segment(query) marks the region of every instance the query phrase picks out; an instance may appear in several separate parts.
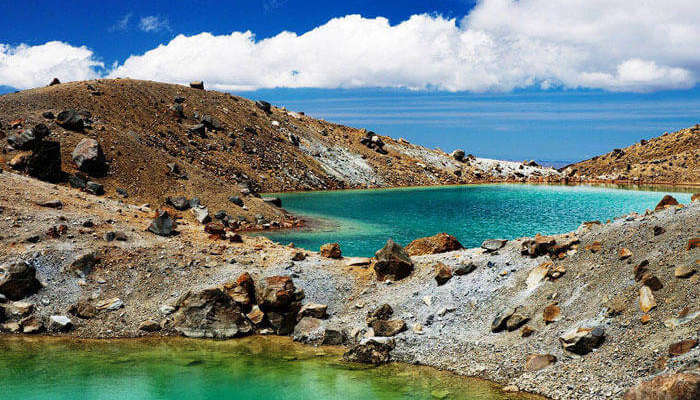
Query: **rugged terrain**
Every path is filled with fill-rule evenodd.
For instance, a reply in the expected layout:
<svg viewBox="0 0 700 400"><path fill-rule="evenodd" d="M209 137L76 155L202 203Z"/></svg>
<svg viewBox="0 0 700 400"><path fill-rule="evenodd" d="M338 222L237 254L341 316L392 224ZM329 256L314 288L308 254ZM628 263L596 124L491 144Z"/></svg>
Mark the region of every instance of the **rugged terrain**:
<svg viewBox="0 0 700 400"><path fill-rule="evenodd" d="M668 354L673 343L697 340L700 327L700 275L697 271L700 250L692 239L700 236L700 201L684 206L669 206L648 214L624 216L606 224L586 223L573 233L535 241L527 238L485 245L492 250L468 249L410 257L415 268L406 279L380 282L368 260L327 258L317 253L274 244L264 238L243 236L243 243L233 243L205 234L200 224L181 219L176 237L160 237L145 230L154 214L152 210L7 172L0 173L0 258L3 268L22 259L35 267L41 286L34 294L5 303L4 331L40 328L36 332L85 337L130 337L146 335L237 336L256 332L271 333L281 328L271 320L278 310L266 312L270 324L251 329L249 320L226 323L227 302L204 303L211 316L181 314L189 296L214 287L235 288L241 273L249 272L261 304L287 290L304 293L302 304L321 304L299 313L308 316L293 329L297 339L307 342L352 344L378 335L373 329L390 329L393 360L430 365L489 379L554 398L589 399L620 397L628 387L656 375L698 368L700 346L690 347L682 355ZM591 351L581 356L562 347L559 337L576 326L596 326L604 331L604 342L589 345ZM366 315L384 303L393 309L392 321L400 320L406 327L367 326ZM640 308L640 289L651 286L656 306L644 313ZM264 287L277 284L274 276L291 276L295 289L287 287L271 294ZM531 354L544 356L543 370L525 366ZM499 332L492 331L499 313L514 324ZM439 262L451 271L441 286L436 281ZM69 317L72 328L55 324L50 316ZM121 240L108 241L110 232L122 233ZM84 263L86 253L94 256L94 262ZM512 315L504 311L513 306Z"/></svg>
<svg viewBox="0 0 700 400"><path fill-rule="evenodd" d="M106 159L106 171L90 178L103 186L108 196L118 198L117 188L126 194L130 203L161 205L167 196L198 197L214 211L223 209L246 218L254 226L258 215L263 215L267 221L282 222L290 216L256 198L244 199L246 209L235 207L228 201L230 196L241 196L241 191L266 192L375 187L388 187L500 181L559 181L562 174L552 169L521 163L483 159L462 153L455 158L439 150L432 150L361 129L352 128L308 117L301 112L294 112L224 93L177 85L126 79L64 83L0 96L0 138L4 141L44 123L50 131L47 140L57 141L61 144L62 169L67 174L78 172L71 153L81 140L91 138L99 143ZM9 142L0 155L0 165L11 163L29 151ZM83 121L79 129L60 123L60 112L73 109ZM175 172L167 164L177 164ZM14 167L21 170L23 163Z"/></svg>
<svg viewBox="0 0 700 400"><path fill-rule="evenodd" d="M564 167L562 171L567 177L568 181L587 181L612 182L642 184L657 184L700 185L700 124L693 127L671 133L665 132L661 136L646 140L642 140L626 148L616 149L609 153L602 155Z"/></svg>

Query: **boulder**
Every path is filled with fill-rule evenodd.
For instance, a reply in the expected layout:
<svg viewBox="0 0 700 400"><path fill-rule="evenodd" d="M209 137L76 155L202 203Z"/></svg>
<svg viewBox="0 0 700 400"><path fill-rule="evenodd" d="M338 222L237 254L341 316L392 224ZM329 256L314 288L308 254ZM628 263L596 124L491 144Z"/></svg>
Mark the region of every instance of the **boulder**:
<svg viewBox="0 0 700 400"><path fill-rule="evenodd" d="M457 276L466 275L470 273L476 269L476 264L469 262L470 263L462 264L458 265L454 270L454 275L459 275Z"/></svg>
<svg viewBox="0 0 700 400"><path fill-rule="evenodd" d="M375 253L376 260L373 267L378 280L382 281L388 279L395 280L400 280L410 275L414 268L413 262L405 250L391 239L389 239L384 247Z"/></svg>
<svg viewBox="0 0 700 400"><path fill-rule="evenodd" d="M590 327L575 327L567 331L559 337L559 341L564 349L578 355L585 355L601 345L605 340L605 330L600 326L594 326Z"/></svg>
<svg viewBox="0 0 700 400"><path fill-rule="evenodd" d="M295 327L293 335L295 341L317 345L341 345L345 342L347 338L344 332L339 329L328 327L328 323L320 319L309 316L306 316L300 320Z"/></svg>
<svg viewBox="0 0 700 400"><path fill-rule="evenodd" d="M144 320L139 326L139 330L146 332L155 332L161 330L161 327L159 323L155 321L151 320Z"/></svg>
<svg viewBox="0 0 700 400"><path fill-rule="evenodd" d="M556 241L553 237L549 236L545 236L537 234L534 239L524 241L522 244L522 254L535 258L549 253L549 252L556 243Z"/></svg>
<svg viewBox="0 0 700 400"><path fill-rule="evenodd" d="M650 380L642 382L626 391L624 395L624 400L691 400L700 398L700 374L692 373L676 373L674 374L658 376Z"/></svg>
<svg viewBox="0 0 700 400"><path fill-rule="evenodd" d="M204 85L203 81L191 81L189 85L191 88L203 90L204 89Z"/></svg>
<svg viewBox="0 0 700 400"><path fill-rule="evenodd" d="M248 308L255 303L255 287L254 282L249 273L245 272L232 282L228 282L223 285L224 290L232 299L236 303L245 308Z"/></svg>
<svg viewBox="0 0 700 400"><path fill-rule="evenodd" d="M0 266L0 293L10 300L19 300L29 296L37 292L42 286L36 277L36 270L34 266L22 261L18 262L6 264Z"/></svg>
<svg viewBox="0 0 700 400"><path fill-rule="evenodd" d="M554 355L548 354L532 354L528 356L525 367L526 371L535 371L543 369L555 363L557 359Z"/></svg>
<svg viewBox="0 0 700 400"><path fill-rule="evenodd" d="M657 291L663 288L663 285L659 279L654 275L650 273L646 273L642 276L641 281L642 285L648 286L652 291Z"/></svg>
<svg viewBox="0 0 700 400"><path fill-rule="evenodd" d="M507 240L503 239L489 239L487 240L486 240L481 244L481 248L485 249L488 252L494 252L504 247L507 242Z"/></svg>
<svg viewBox="0 0 700 400"><path fill-rule="evenodd" d="M200 121L206 128L212 130L217 131L223 129L223 125L221 123L217 118L210 115L203 115Z"/></svg>
<svg viewBox="0 0 700 400"><path fill-rule="evenodd" d="M79 256L72 262L68 268L69 271L74 273L78 276L83 278L89 275L92 271L95 266L100 262L100 258L96 252L88 252Z"/></svg>
<svg viewBox="0 0 700 400"><path fill-rule="evenodd" d="M246 317L257 327L259 327L263 325L265 321L265 316L264 312L261 311L258 305L254 305L251 307L251 311L246 314Z"/></svg>
<svg viewBox="0 0 700 400"><path fill-rule="evenodd" d="M50 82L48 86L52 86L57 85L61 83L59 79L56 77L55 76L51 82Z"/></svg>
<svg viewBox="0 0 700 400"><path fill-rule="evenodd" d="M176 225L175 221L170 215L167 211L162 210L157 212L157 215L152 221L148 228L149 231L157 235L162 236L170 236L174 234Z"/></svg>
<svg viewBox="0 0 700 400"><path fill-rule="evenodd" d="M521 312L520 313L521 309L517 309L515 313L510 316L506 321L506 329L510 332L518 329L530 320L529 316Z"/></svg>
<svg viewBox="0 0 700 400"><path fill-rule="evenodd" d="M37 144L50 134L49 129L43 124L39 124L31 129L27 129L20 133L8 136L7 141L14 149L21 150L32 150L35 146Z"/></svg>
<svg viewBox="0 0 700 400"><path fill-rule="evenodd" d="M48 327L50 331L57 332L66 332L72 329L73 327L72 321L67 316L61 315L51 315L49 318L49 325Z"/></svg>
<svg viewBox="0 0 700 400"><path fill-rule="evenodd" d="M9 318L20 318L25 317L31 314L34 310L34 304L32 303L21 301L14 301L0 306L4 311L4 315Z"/></svg>
<svg viewBox="0 0 700 400"><path fill-rule="evenodd" d="M320 254L322 257L334 259L338 259L342 258L342 254L339 243L329 243L321 246L320 250Z"/></svg>
<svg viewBox="0 0 700 400"><path fill-rule="evenodd" d="M303 305L298 314L298 319L305 317L311 317L319 319L325 319L328 317L327 310L328 306L323 304L315 303L308 303Z"/></svg>
<svg viewBox="0 0 700 400"><path fill-rule="evenodd" d="M68 313L82 319L90 319L96 316L98 311L96 307L86 301L79 301L68 308Z"/></svg>
<svg viewBox="0 0 700 400"><path fill-rule="evenodd" d="M259 292L258 304L264 312L273 311L289 311L293 304L301 300L296 298L295 293L296 289L292 279L287 276L272 276L264 278L264 286Z"/></svg>
<svg viewBox="0 0 700 400"><path fill-rule="evenodd" d="M206 136L206 128L204 124L195 124L197 125L190 126L187 130L188 134L195 135L200 136L198 137L205 138Z"/></svg>
<svg viewBox="0 0 700 400"><path fill-rule="evenodd" d="M61 181L63 174L61 168L61 154L60 143L55 141L42 141L36 144L27 164L27 173L31 176L43 181L54 183Z"/></svg>
<svg viewBox="0 0 700 400"><path fill-rule="evenodd" d="M103 185L96 182L90 181L88 181L85 186L85 192L95 195L99 196L105 194Z"/></svg>
<svg viewBox="0 0 700 400"><path fill-rule="evenodd" d="M388 320L377 319L371 322L371 326L376 336L389 337L394 336L406 330L407 328L406 323L400 319Z"/></svg>
<svg viewBox="0 0 700 400"><path fill-rule="evenodd" d="M239 306L222 290L218 288L211 288L196 292L189 291L177 300L176 305L177 310L172 316L174 329L186 337L205 338L217 338L221 339L242 336L252 332L252 325L241 311Z"/></svg>
<svg viewBox="0 0 700 400"><path fill-rule="evenodd" d="M433 236L421 238L412 241L405 249L409 256L413 256L433 254L437 254L452 251L459 250L463 248L461 244L454 236L444 233L439 233Z"/></svg>
<svg viewBox="0 0 700 400"><path fill-rule="evenodd" d="M670 195L665 195L655 208L655 212L663 209L669 206L674 206L679 205L678 201L673 197Z"/></svg>
<svg viewBox="0 0 700 400"><path fill-rule="evenodd" d="M459 149L455 149L451 154L452 157L456 160L461 162L464 161L465 154L464 150Z"/></svg>
<svg viewBox="0 0 700 400"><path fill-rule="evenodd" d="M86 124L83 115L72 109L68 109L61 112L56 116L56 121L59 125L68 130L77 131L82 131Z"/></svg>
<svg viewBox="0 0 700 400"><path fill-rule="evenodd" d="M670 357L678 356L686 353L698 345L698 340L694 339L689 339L681 341L669 345L668 353Z"/></svg>
<svg viewBox="0 0 700 400"><path fill-rule="evenodd" d="M390 343L385 343L371 339L363 343L358 344L350 348L343 356L344 361L380 365L390 362L390 353L393 347Z"/></svg>
<svg viewBox="0 0 700 400"><path fill-rule="evenodd" d="M506 329L507 325L507 321L514 315L519 307L505 307L498 312L491 324L491 332L495 333L500 332Z"/></svg>
<svg viewBox="0 0 700 400"><path fill-rule="evenodd" d="M85 138L79 142L71 154L72 159L78 169L92 176L103 176L107 168L105 157L100 144L94 139Z"/></svg>
<svg viewBox="0 0 700 400"><path fill-rule="evenodd" d="M435 277L434 277L436 281L438 286L444 285L446 283L452 278L452 271L449 267L439 261L434 267L435 271Z"/></svg>
<svg viewBox="0 0 700 400"><path fill-rule="evenodd" d="M244 204L243 200L238 196L231 196L228 198L229 202L230 202L240 207L242 207Z"/></svg>
<svg viewBox="0 0 700 400"><path fill-rule="evenodd" d="M381 306L367 313L366 322L368 326L371 326L372 322L379 320L387 320L393 315L393 311L392 307L388 304L382 304Z"/></svg>

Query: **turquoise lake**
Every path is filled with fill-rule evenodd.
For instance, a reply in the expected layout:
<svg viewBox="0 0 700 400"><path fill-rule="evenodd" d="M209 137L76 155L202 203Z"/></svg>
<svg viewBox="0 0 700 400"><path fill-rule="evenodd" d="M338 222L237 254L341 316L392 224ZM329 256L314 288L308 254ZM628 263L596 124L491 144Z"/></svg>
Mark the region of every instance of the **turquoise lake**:
<svg viewBox="0 0 700 400"><path fill-rule="evenodd" d="M0 337L0 382L3 400L226 400L280 400L284 399L307 400L353 400L376 399L383 400L414 399L499 400L536 399L531 395L505 393L489 382L462 377L428 368L393 363L376 368L339 361L341 352L337 349L315 348L293 343L290 338L258 337L226 341L191 340L180 338L148 340L139 339L127 340L95 341L68 339Z"/></svg>
<svg viewBox="0 0 700 400"><path fill-rule="evenodd" d="M339 242L344 256L370 257L390 238L403 245L417 238L444 232L455 235L465 247L477 247L487 238L513 239L518 237L567 232L576 229L583 221L611 219L633 211L640 212L654 208L664 195L670 193L680 202L690 202L690 193L679 193L679 188L635 190L598 186L533 185L517 184L494 184L435 187L290 193L274 194L282 199L284 208L295 214L312 220L311 228L264 233L271 239L284 244L292 242L298 247L317 251L323 243Z"/></svg>

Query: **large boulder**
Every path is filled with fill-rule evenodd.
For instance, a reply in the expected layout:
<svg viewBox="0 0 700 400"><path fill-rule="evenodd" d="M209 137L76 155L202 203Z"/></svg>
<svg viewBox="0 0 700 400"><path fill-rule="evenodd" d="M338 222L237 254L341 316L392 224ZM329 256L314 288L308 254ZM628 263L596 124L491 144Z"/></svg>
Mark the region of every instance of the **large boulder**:
<svg viewBox="0 0 700 400"><path fill-rule="evenodd" d="M459 149L455 149L451 154L451 155L456 161L460 161L460 162L464 161L465 154L464 150Z"/></svg>
<svg viewBox="0 0 700 400"><path fill-rule="evenodd" d="M61 168L61 154L60 143L55 141L40 141L35 146L32 154L27 164L27 173L32 176L40 180L54 183L58 182L62 179L63 175Z"/></svg>
<svg viewBox="0 0 700 400"><path fill-rule="evenodd" d="M387 320L393 315L393 311L392 307L388 304L383 304L375 309L367 313L366 322L368 326L371 326L374 321L379 320Z"/></svg>
<svg viewBox="0 0 700 400"><path fill-rule="evenodd" d="M655 208L655 211L661 210L667 207L668 206L674 206L679 204L677 200L673 197L670 195L665 195Z"/></svg>
<svg viewBox="0 0 700 400"><path fill-rule="evenodd" d="M567 331L559 337L559 341L564 349L578 355L585 355L601 345L605 340L605 330L600 326L578 326Z"/></svg>
<svg viewBox="0 0 700 400"><path fill-rule="evenodd" d="M203 81L191 81L189 85L191 88L203 90L204 89L204 85Z"/></svg>
<svg viewBox="0 0 700 400"><path fill-rule="evenodd" d="M255 289L254 282L249 273L245 272L234 281L223 284L224 290L232 299L232 300L246 309L249 309L251 305L255 303Z"/></svg>
<svg viewBox="0 0 700 400"><path fill-rule="evenodd" d="M196 292L188 292L177 300L176 305L177 310L173 315L173 328L185 336L200 338L231 338L246 335L252 332L252 325L241 311L240 307L222 290L218 288L211 288Z"/></svg>
<svg viewBox="0 0 700 400"><path fill-rule="evenodd" d="M56 121L59 125L68 130L77 131L82 131L86 124L83 115L72 109L68 109L63 111L56 116Z"/></svg>
<svg viewBox="0 0 700 400"><path fill-rule="evenodd" d="M93 139L85 138L79 142L71 154L73 161L78 169L92 176L100 176L104 174L106 170L106 163L105 156L99 143Z"/></svg>
<svg viewBox="0 0 700 400"><path fill-rule="evenodd" d="M485 249L488 252L494 252L502 248L507 243L507 239L488 239L481 243L481 248Z"/></svg>
<svg viewBox="0 0 700 400"><path fill-rule="evenodd" d="M358 344L352 347L343 355L343 360L351 362L364 363L378 365L387 363L391 360L390 353L393 348L390 342L386 343L370 339L363 343Z"/></svg>
<svg viewBox="0 0 700 400"><path fill-rule="evenodd" d="M37 292L41 287L41 283L37 280L35 267L23 261L21 261L0 266L0 294L4 295L7 299L14 300L19 300L29 296Z"/></svg>
<svg viewBox="0 0 700 400"><path fill-rule="evenodd" d="M409 256L414 256L443 253L462 249L463 247L459 241L453 236L446 233L438 233L437 235L417 239L411 242L405 249Z"/></svg>
<svg viewBox="0 0 700 400"><path fill-rule="evenodd" d="M676 373L674 374L658 376L650 380L645 381L629 389L624 395L624 400L685 400L700 399L700 374L694 373Z"/></svg>
<svg viewBox="0 0 700 400"><path fill-rule="evenodd" d="M31 129L27 129L20 133L8 136L7 141L12 147L18 150L30 150L34 148L37 143L50 134L49 129L43 124L39 124Z"/></svg>
<svg viewBox="0 0 700 400"><path fill-rule="evenodd" d="M374 269L378 280L382 281L387 279L396 280L402 279L410 275L414 268L413 262L407 252L390 238L384 247L375 253L376 260L374 264Z"/></svg>
<svg viewBox="0 0 700 400"><path fill-rule="evenodd" d="M72 321L67 316L61 315L53 315L49 317L49 325L48 327L50 331L57 332L66 332L72 329L73 327Z"/></svg>
<svg viewBox="0 0 700 400"><path fill-rule="evenodd" d="M342 254L339 243L328 243L320 246L320 254L322 257L334 259L338 259L342 258Z"/></svg>
<svg viewBox="0 0 700 400"><path fill-rule="evenodd" d="M327 326L329 322L309 316L304 316L297 324L294 329L294 340L299 342L317 345L342 345L346 340L346 334L340 329Z"/></svg>
<svg viewBox="0 0 700 400"><path fill-rule="evenodd" d="M398 334L406 330L407 327L404 321L400 319L388 320L377 319L372 322L371 326L373 329L376 336L390 337Z"/></svg>

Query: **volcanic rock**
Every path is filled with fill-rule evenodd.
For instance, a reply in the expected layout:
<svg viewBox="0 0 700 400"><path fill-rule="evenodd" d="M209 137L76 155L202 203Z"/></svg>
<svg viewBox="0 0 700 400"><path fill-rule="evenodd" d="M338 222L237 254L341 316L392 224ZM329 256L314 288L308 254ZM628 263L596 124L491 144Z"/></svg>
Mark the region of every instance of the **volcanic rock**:
<svg viewBox="0 0 700 400"><path fill-rule="evenodd" d="M388 279L395 280L400 280L410 275L414 267L413 263L405 250L391 239L389 239L384 247L375 253L376 260L374 264L374 269L378 280L382 281Z"/></svg>
<svg viewBox="0 0 700 400"><path fill-rule="evenodd" d="M4 295L7 299L14 300L19 300L29 296L37 292L41 287L41 283L37 280L35 267L23 261L0 265L0 293Z"/></svg>
<svg viewBox="0 0 700 400"><path fill-rule="evenodd" d="M429 237L420 238L412 241L405 249L409 256L413 256L435 254L458 250L464 248L454 236L444 233L439 233L439 234Z"/></svg>

